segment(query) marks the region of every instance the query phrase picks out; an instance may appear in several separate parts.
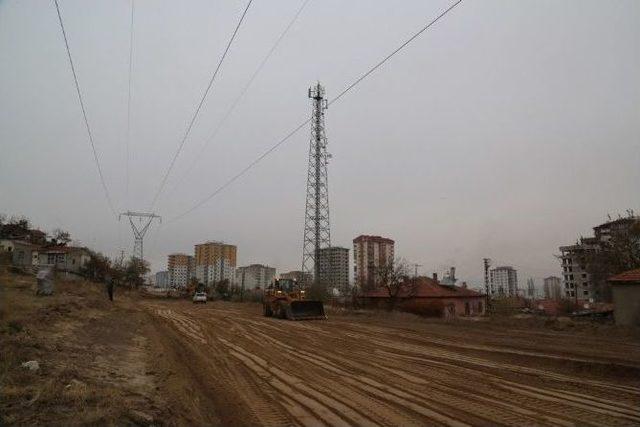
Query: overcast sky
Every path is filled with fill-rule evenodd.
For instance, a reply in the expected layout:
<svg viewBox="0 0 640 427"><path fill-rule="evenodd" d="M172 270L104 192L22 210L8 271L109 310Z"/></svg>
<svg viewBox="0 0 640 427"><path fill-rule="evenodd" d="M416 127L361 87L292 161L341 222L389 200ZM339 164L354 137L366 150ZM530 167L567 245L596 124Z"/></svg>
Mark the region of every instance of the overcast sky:
<svg viewBox="0 0 640 427"><path fill-rule="evenodd" d="M395 239L397 255L421 264L424 274L457 266L460 278L481 283L483 256L518 268L521 288L528 278L561 273L554 253L606 219L606 215L640 207L640 1L488 1L466 0L327 111L326 122L330 153L329 182L333 244L352 248L352 239L359 234L378 234ZM307 88L319 79L330 99L448 6L446 0L374 1L311 0L230 117L201 155L203 145L301 4L302 0L254 1L155 209L166 221L150 230L144 248L154 271L165 268L168 252L193 252L194 243L217 239L238 245L239 265L257 262L275 266L279 272L300 269L309 129L302 130L232 186L182 220L167 222L214 190L311 115ZM242 1L169 1L135 0L130 153L130 190L126 200L126 139L130 1L60 0L60 6L101 164L117 210L147 210L214 69L246 3ZM92 156L54 6L50 0L0 1L0 212L26 215L45 230L62 227L83 243L111 255L133 247L129 225L114 218L107 205Z"/></svg>

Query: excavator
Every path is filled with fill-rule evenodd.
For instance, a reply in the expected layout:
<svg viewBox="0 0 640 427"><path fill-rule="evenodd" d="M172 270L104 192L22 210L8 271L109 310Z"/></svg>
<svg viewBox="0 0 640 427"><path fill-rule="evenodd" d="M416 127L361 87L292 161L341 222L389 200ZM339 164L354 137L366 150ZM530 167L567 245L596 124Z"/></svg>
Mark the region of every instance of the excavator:
<svg viewBox="0 0 640 427"><path fill-rule="evenodd" d="M326 319L324 308L322 301L311 300L307 300L305 291L294 279L275 279L273 283L265 289L263 297L263 314L267 317L273 317L292 320L315 319Z"/></svg>

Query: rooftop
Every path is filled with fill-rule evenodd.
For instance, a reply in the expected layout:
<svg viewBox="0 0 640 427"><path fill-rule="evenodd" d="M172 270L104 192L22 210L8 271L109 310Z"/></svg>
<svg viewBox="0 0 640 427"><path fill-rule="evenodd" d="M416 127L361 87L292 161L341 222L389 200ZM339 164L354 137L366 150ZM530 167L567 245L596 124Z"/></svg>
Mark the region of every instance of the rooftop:
<svg viewBox="0 0 640 427"><path fill-rule="evenodd" d="M387 243L394 244L394 240L380 236L374 235L360 235L353 240L354 243L364 241L370 240L382 243Z"/></svg>
<svg viewBox="0 0 640 427"><path fill-rule="evenodd" d="M471 297L483 297L481 293L467 288L451 285L443 285L432 279L427 277L420 277L409 280L407 284L400 290L398 298L410 298L414 297L425 298L448 298ZM387 298L388 294L387 290L383 288L379 288L365 293L364 296L374 298Z"/></svg>
<svg viewBox="0 0 640 427"><path fill-rule="evenodd" d="M633 282L640 283L640 269L632 269L634 270L629 270L614 276L608 279L611 282Z"/></svg>

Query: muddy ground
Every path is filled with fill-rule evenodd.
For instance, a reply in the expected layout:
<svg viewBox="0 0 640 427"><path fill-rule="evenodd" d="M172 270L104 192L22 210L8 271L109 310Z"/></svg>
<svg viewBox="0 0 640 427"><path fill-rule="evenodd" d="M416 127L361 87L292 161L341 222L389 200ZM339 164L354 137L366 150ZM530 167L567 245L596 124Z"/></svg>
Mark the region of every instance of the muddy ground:
<svg viewBox="0 0 640 427"><path fill-rule="evenodd" d="M293 322L262 317L260 305L216 302L198 306L186 301L147 299L120 291L112 305L101 287L88 284L60 284L54 297L34 297L32 277L0 276L2 358L0 364L2 425L57 425L90 424L135 425L392 425L640 425L640 341L637 331L596 324L509 318L445 323L404 314L331 312L327 321ZM38 360L41 368L33 373L19 366L25 360Z"/></svg>

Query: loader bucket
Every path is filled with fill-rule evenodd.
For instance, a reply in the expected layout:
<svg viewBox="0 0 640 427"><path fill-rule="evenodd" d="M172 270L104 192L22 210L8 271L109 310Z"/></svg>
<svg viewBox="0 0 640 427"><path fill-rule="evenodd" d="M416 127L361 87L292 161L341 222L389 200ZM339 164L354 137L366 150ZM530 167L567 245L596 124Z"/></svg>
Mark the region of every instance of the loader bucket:
<svg viewBox="0 0 640 427"><path fill-rule="evenodd" d="M296 301L292 301L286 314L288 319L292 320L315 319L326 319L326 317L322 301L313 301L300 300Z"/></svg>

